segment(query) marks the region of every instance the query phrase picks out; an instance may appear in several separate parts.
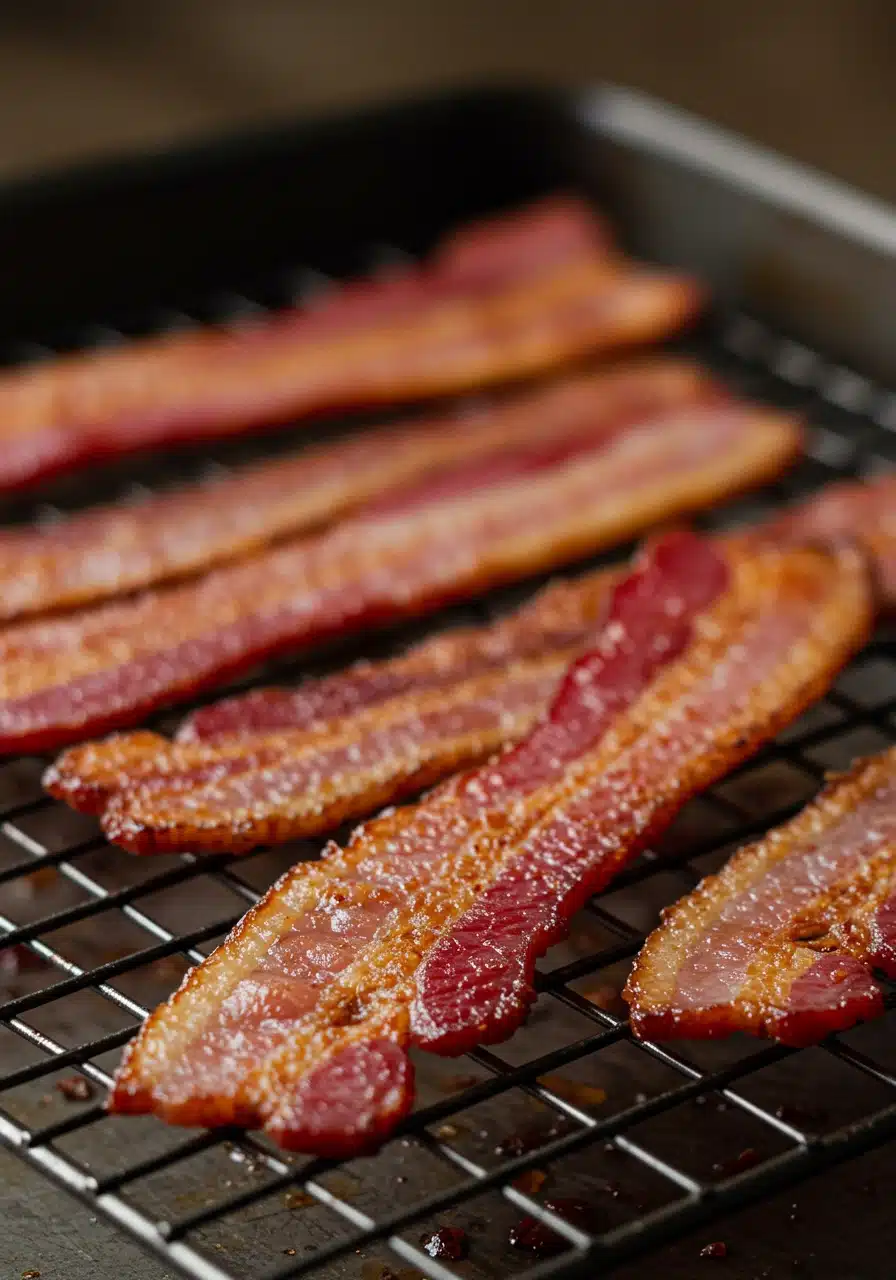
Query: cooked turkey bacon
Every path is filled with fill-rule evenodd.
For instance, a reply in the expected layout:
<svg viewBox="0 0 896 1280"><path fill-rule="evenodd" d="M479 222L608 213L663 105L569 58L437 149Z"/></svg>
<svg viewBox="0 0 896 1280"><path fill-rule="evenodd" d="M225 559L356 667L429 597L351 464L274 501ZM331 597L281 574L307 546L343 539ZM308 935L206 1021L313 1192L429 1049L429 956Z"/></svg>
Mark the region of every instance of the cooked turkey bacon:
<svg viewBox="0 0 896 1280"><path fill-rule="evenodd" d="M575 906L606 881L671 818L688 796L724 773L819 694L868 630L872 605L863 563L849 552L760 550L721 554L688 534L660 542L646 563L616 588L599 642L566 676L545 720L519 746L492 764L452 779L415 807L395 810L359 829L344 850L330 846L321 862L297 866L278 883L223 944L149 1020L127 1053L110 1104L115 1112L155 1113L175 1123L263 1125L283 1146L330 1155L353 1154L377 1145L412 1104L409 1043L451 1052L509 1033L529 1006L532 961L564 928Z"/></svg>
<svg viewBox="0 0 896 1280"><path fill-rule="evenodd" d="M199 581L152 592L131 601L109 604L61 619L19 623L0 633L0 751L42 750L93 732L125 726L159 706L210 686L268 656L371 625L414 615L592 552L675 513L695 509L777 473L795 453L800 435L789 418L744 406L699 406L663 414L613 437L602 446L520 478L478 488L458 485L458 496L347 521L318 538L288 544L212 572Z"/></svg>
<svg viewBox="0 0 896 1280"><path fill-rule="evenodd" d="M666 912L662 926L650 936L637 961L626 991L634 1030L641 1038L714 1037L741 1031L770 1036L790 1045L805 1045L883 1012L882 994L871 970L896 978L896 753L896 748L857 764L850 773L833 780L811 806L789 823L737 853L718 875L706 878L694 892Z"/></svg>
<svg viewBox="0 0 896 1280"><path fill-rule="evenodd" d="M420 486L423 477L438 476L441 488L466 477L472 463L479 477L518 473L599 444L627 425L677 406L721 397L718 388L692 364L657 357L586 377L574 378L477 409L395 427L369 429L344 440L239 470L229 476L136 503L97 508L42 529L25 528L0 532L0 621L85 604L197 572L303 530L328 524L349 511L377 500L381 509L413 484L414 501L433 500L432 484Z"/></svg>
<svg viewBox="0 0 896 1280"><path fill-rule="evenodd" d="M447 245L425 268L339 290L316 306L290 310L241 328L210 328L131 342L122 348L67 357L4 373L0 379L0 487L13 487L90 460L126 454L142 448L229 435L334 410L417 401L547 372L573 361L662 338L690 319L699 307L699 290L689 278L628 263L608 253L603 236L581 208L523 217L502 247L500 228ZM570 217L575 226L557 226Z"/></svg>

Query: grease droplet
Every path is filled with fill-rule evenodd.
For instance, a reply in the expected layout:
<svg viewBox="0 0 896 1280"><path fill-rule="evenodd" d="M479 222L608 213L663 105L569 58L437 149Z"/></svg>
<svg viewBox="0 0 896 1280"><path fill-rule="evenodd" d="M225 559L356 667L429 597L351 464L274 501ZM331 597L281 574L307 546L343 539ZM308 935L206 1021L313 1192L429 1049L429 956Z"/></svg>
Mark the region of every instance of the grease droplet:
<svg viewBox="0 0 896 1280"><path fill-rule="evenodd" d="M425 1234L421 1238L421 1243L426 1253L435 1258L445 1258L452 1261L459 1261L465 1258L468 1252L468 1242L466 1233L463 1229L445 1226L438 1229L434 1232Z"/></svg>
<svg viewBox="0 0 896 1280"><path fill-rule="evenodd" d="M570 1247L570 1243L552 1229L534 1217L528 1216L522 1219L509 1230L508 1242L512 1248L542 1257L552 1256ZM590 1206L581 1200L565 1198L545 1201L545 1208L574 1225L586 1229L592 1216Z"/></svg>

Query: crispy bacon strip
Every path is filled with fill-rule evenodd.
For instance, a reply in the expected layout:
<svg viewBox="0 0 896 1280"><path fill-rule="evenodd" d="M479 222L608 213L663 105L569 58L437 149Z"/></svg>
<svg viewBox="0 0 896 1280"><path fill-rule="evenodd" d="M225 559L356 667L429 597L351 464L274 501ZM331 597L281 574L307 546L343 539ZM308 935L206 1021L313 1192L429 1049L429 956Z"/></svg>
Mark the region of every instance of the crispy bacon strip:
<svg viewBox="0 0 896 1280"><path fill-rule="evenodd" d="M299 835L277 811L284 805L281 768L288 771L294 753L310 760L309 748L327 751L335 733L356 766L363 755L376 762L376 793L368 802L359 777L341 778L354 817L399 796L405 776L409 784L425 751L433 778L439 761L445 764L441 774L474 763L522 734L545 703L562 670L596 633L620 571L615 568L548 585L515 613L488 626L462 628L429 638L400 656L377 663L363 661L332 675L306 681L295 690L264 689L212 705L187 720L175 744L154 733L138 731L76 746L63 753L44 775L45 788L83 813L102 814L113 798L136 797L144 783L151 789L154 820L128 838L126 847L143 852L175 847L171 842L189 841L189 848L204 848L219 838L232 848L234 814L217 794L213 824L176 832L168 826L167 793L199 792L201 782L215 788L224 776L255 769L259 747L263 752L267 796L264 803L270 822L263 839L270 840L275 830L285 840ZM330 787L329 766L321 762L305 780L306 791L300 796L292 785L289 793L300 807L293 820L318 825L316 786ZM241 802L240 819L249 838L252 816ZM393 795L379 792L388 784L397 788ZM421 719L422 708L428 709L425 729Z"/></svg>
<svg viewBox="0 0 896 1280"><path fill-rule="evenodd" d="M288 311L240 329L210 328L131 342L123 348L57 359L0 375L0 488L14 487L66 468L148 447L236 434L325 412L423 400L544 373L570 362L665 337L693 317L700 304L699 289L688 277L629 264L607 253L599 234L559 236L549 228L547 254L537 250L541 230L536 225L506 250L468 243L446 250L432 266L394 279L352 287L319 306ZM486 261L494 251L494 270Z"/></svg>
<svg viewBox="0 0 896 1280"><path fill-rule="evenodd" d="M624 992L630 1004L633 1030L640 1038L715 1037L738 1031L771 1036L789 1045L807 1045L883 1012L882 993L871 972L874 968L896 978L896 748L858 763L849 773L831 781L814 803L790 822L736 854L718 875L707 877L696 890L665 913L663 923L647 940Z"/></svg>
<svg viewBox="0 0 896 1280"><path fill-rule="evenodd" d="M139 732L69 750L53 770L47 786L55 795L76 800L81 811L99 807L103 831L111 842L138 854L184 852L246 852L257 846L317 835L413 793L459 769L479 763L527 733L548 704L578 647L455 684L450 689L396 698L316 731L287 731L221 739L212 744L174 744L154 734Z"/></svg>
<svg viewBox="0 0 896 1280"><path fill-rule="evenodd" d="M864 482L845 483L828 486L816 496L784 513L768 527L772 536L795 539L819 537L829 539L843 537L859 540L865 545L873 558L882 608L888 611L896 610L896 472L890 472Z"/></svg>
<svg viewBox="0 0 896 1280"><path fill-rule="evenodd" d="M364 663L292 690L263 689L204 708L186 721L179 736L180 743L220 742L187 750L153 734L138 733L77 747L64 754L44 779L49 790L81 811L102 814L107 837L133 852L245 850L260 842L283 841L322 832L331 821L360 817L456 769L468 766L518 739L533 722L555 681L558 661L569 660L593 632L618 573L607 571L550 586L517 614L489 627L470 628L426 641L406 655L380 663ZM877 562L883 561L883 536L874 515L887 486L878 482L869 486L867 504L851 491L851 527L843 523L833 532L859 539L877 535ZM825 493L755 531L760 538L790 541L826 534L811 525L816 511L825 507ZM492 679L473 679L489 671Z"/></svg>
<svg viewBox="0 0 896 1280"><path fill-rule="evenodd" d="M577 593L586 593L586 613L596 585L602 596L605 578L587 574L583 579L558 582L537 596L516 615L485 628L470 628L423 642L404 657L381 663L360 663L320 681L306 681L298 689L262 688L203 707L184 721L178 735L180 741L207 740L230 734L250 734L262 730L312 727L392 696L448 684L478 670L541 653L574 640L583 616ZM896 476L887 475L873 481L829 487L754 530L761 539L786 544L817 540L848 540L863 543L873 560L879 591L879 607L896 608L896 526L888 533L891 509L896 510Z"/></svg>
<svg viewBox="0 0 896 1280"><path fill-rule="evenodd" d="M358 830L344 850L331 845L320 862L302 864L286 874L222 945L148 1021L126 1054L110 1103L113 1112L155 1113L174 1123L263 1126L282 1146L340 1157L377 1146L412 1104L409 1042L450 1053L508 1034L526 1014L534 958L565 930L571 912L668 822L687 797L728 771L818 695L868 632L872 609L864 563L850 551L743 549L722 554L688 534L658 543L647 563L617 586L597 648L573 665L541 726L498 762L453 778L418 805L389 812Z"/></svg>
<svg viewBox="0 0 896 1280"><path fill-rule="evenodd" d="M328 676L304 681L296 688L266 687L212 703L194 712L181 723L177 742L209 742L234 735L250 736L259 731L319 728L335 720L342 720L366 708L408 694L448 688L480 674L502 671L514 663L582 645L602 619L610 589L618 579L620 569L608 569L550 583L513 613L485 625L457 628L428 637L399 656L377 662L362 660Z"/></svg>
<svg viewBox="0 0 896 1280"><path fill-rule="evenodd" d="M660 416L616 436L600 448L513 480L475 487L475 475L457 485L457 495L349 521L316 539L293 543L210 573L202 580L86 611L74 617L14 625L0 633L0 751L41 750L95 731L131 724L151 709L213 684L269 655L362 627L415 614L595 550L674 513L699 507L778 472L798 448L798 433L791 420L750 407L697 407Z"/></svg>
<svg viewBox="0 0 896 1280"><path fill-rule="evenodd" d="M422 487L421 477L436 476L443 489L473 462L493 475L521 473L606 441L627 425L673 407L721 399L721 390L692 364L659 358L564 382L464 413L397 427L372 429L338 442L239 470L231 475L132 505L117 504L89 511L47 528L0 531L0 621L92 602L193 573L301 531L333 522L336 517L377 499L380 510L410 483L417 482L416 501L434 497L435 480Z"/></svg>

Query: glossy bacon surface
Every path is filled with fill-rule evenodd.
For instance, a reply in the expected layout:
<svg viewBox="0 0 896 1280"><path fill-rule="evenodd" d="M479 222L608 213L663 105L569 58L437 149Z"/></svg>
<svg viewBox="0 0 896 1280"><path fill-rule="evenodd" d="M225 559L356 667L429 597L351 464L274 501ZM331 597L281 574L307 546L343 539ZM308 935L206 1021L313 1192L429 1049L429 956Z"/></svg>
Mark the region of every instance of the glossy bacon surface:
<svg viewBox="0 0 896 1280"><path fill-rule="evenodd" d="M411 1041L448 1053L510 1033L527 1012L534 957L564 931L571 912L668 822L688 796L724 773L817 696L869 628L872 603L863 562L849 552L746 550L721 554L688 534L658 543L647 562L617 586L599 642L568 672L545 720L520 745L489 766L453 778L417 805L388 812L357 831L349 843L287 873L223 944L150 1019L127 1052L110 1104L116 1112L153 1112L174 1123L263 1125L283 1146L328 1155L354 1154L378 1145L412 1104Z"/></svg>
<svg viewBox="0 0 896 1280"><path fill-rule="evenodd" d="M464 628L428 639L405 654L379 663L362 662L340 673L305 682L295 690L265 690L215 704L193 717L176 743L143 730L73 747L63 753L43 778L46 789L82 812L101 814L109 837L135 852L248 848L257 843L286 840L326 829L338 802L340 820L363 815L415 788L446 774L477 761L522 736L545 705L564 668L596 632L620 570L606 570L549 585L516 613L489 626Z"/></svg>
<svg viewBox="0 0 896 1280"><path fill-rule="evenodd" d="M602 617L608 593L622 570L608 569L550 583L516 611L490 624L458 628L429 637L399 656L377 662L362 660L334 674L302 682L297 688L263 688L208 704L187 717L177 733L178 742L206 742L233 735L250 736L259 731L317 728L348 717L364 709L407 694L449 688L472 677L490 672L500 672L513 663L541 657L552 651L574 648L591 634Z"/></svg>
<svg viewBox="0 0 896 1280"><path fill-rule="evenodd" d="M434 494L420 479L436 475L443 488L473 463L493 474L520 472L600 443L630 423L676 406L721 398L718 388L691 364L660 358L636 362L587 377L578 377L483 407L397 427L373 428L328 445L242 469L226 477L130 505L120 503L86 512L47 528L0 531L0 621L88 603L194 573L302 531L334 522L336 517L377 500L380 508L416 482L418 501Z"/></svg>
<svg viewBox="0 0 896 1280"><path fill-rule="evenodd" d="M883 474L868 481L831 485L807 501L784 513L768 527L773 536L796 538L844 538L858 540L866 546L874 562L881 605L887 611L896 611L896 471Z"/></svg>
<svg viewBox="0 0 896 1280"><path fill-rule="evenodd" d="M697 406L663 414L615 436L603 445L517 479L475 487L475 476L457 486L458 495L347 521L319 538L291 543L212 572L199 581L152 592L131 601L104 605L70 617L16 624L0 633L0 751L43 750L92 732L129 725L154 708L211 685L265 657L339 634L430 610L439 605L551 567L607 545L672 514L700 507L778 472L794 454L800 436L790 419L744 406Z"/></svg>
<svg viewBox="0 0 896 1280"><path fill-rule="evenodd" d="M832 780L815 802L789 823L735 854L721 872L704 880L693 893L668 910L660 928L649 938L638 959L627 988L633 1028L641 1038L714 1037L741 1031L770 1036L790 1045L807 1045L883 1012L882 992L871 971L896 977L896 748L858 763L850 773Z"/></svg>
<svg viewBox="0 0 896 1280"><path fill-rule="evenodd" d="M109 840L134 853L209 852L245 852L260 844L274 844L328 832L347 820L362 817L458 770L484 761L497 750L522 738L543 712L576 651L568 649L456 684L445 690L411 694L368 709L318 731L284 731L182 745L140 732L92 746L72 748L57 766L49 789L62 796L80 793L82 811L101 796L102 828Z"/></svg>
<svg viewBox="0 0 896 1280"><path fill-rule="evenodd" d="M241 328L209 328L131 342L122 348L56 359L0 375L0 487L10 488L89 461L183 441L226 436L326 412L422 400L548 372L569 362L662 338L689 320L700 306L699 290L689 278L626 263L606 251L600 232L585 230L586 216L579 209L572 234L557 235L556 214L545 224L541 214L502 248L493 227L491 248L472 237L445 248L428 268L349 287L314 307L291 310Z"/></svg>

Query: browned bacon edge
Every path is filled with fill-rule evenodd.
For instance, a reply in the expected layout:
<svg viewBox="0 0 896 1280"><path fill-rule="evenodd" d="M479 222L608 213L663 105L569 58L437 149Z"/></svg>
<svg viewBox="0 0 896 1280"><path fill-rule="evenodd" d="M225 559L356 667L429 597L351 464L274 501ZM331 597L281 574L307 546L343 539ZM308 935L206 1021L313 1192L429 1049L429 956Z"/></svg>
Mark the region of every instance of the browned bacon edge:
<svg viewBox="0 0 896 1280"><path fill-rule="evenodd" d="M94 733L131 724L155 708L211 686L267 657L338 635L416 615L590 553L665 517L699 508L781 471L798 448L799 432L790 419L747 406L696 406L637 425L598 448L530 474L404 509L349 520L317 538L293 542L207 574L201 580L90 609L73 616L13 625L0 633L0 752L39 751Z"/></svg>
<svg viewBox="0 0 896 1280"><path fill-rule="evenodd" d="M297 866L276 885L224 943L149 1020L127 1053L110 1102L113 1111L157 1114L175 1123L262 1126L283 1146L328 1155L351 1155L378 1145L412 1104L409 1042L450 1054L508 1034L526 1016L535 957L565 931L570 914L664 827L688 797L725 773L816 698L868 633L873 607L863 560L848 550L744 548L720 556L704 544L680 538L655 549L651 560L616 588L607 626L594 650L571 668L545 721L525 741L494 764L450 780L419 805L389 812L358 830L344 850L330 845L322 862Z"/></svg>
<svg viewBox="0 0 896 1280"><path fill-rule="evenodd" d="M680 275L637 267L609 254L589 215L579 208L558 215L576 223L573 234L556 237L557 215L546 231L538 209L495 271L477 271L458 261L458 246L446 248L424 271L348 289L316 307L289 311L242 328L210 328L137 341L115 350L80 354L5 373L0 380L0 488L12 488L74 466L151 447L236 434L325 412L417 401L544 373L587 356L638 345L667 335L694 317L702 299L694 282Z"/></svg>
<svg viewBox="0 0 896 1280"><path fill-rule="evenodd" d="M175 743L141 730L68 749L44 775L45 788L81 812L103 814L108 837L137 853L245 847L321 832L338 812L339 822L371 812L380 803L390 803L457 768L472 765L524 734L543 709L564 668L596 633L620 570L602 570L572 583L551 583L515 614L489 626L466 628L432 637L399 657L379 663L361 662L343 672L306 682L295 691L266 691L271 697L254 700L249 712L269 717L265 726L247 736L243 699L232 699L243 733L220 733L230 703L219 704L208 733L191 733ZM239 790L259 769L262 793L250 798ZM175 805L184 802L183 821L172 823L170 805ZM227 802L226 789L235 778L237 791ZM209 807L200 815L201 795Z"/></svg>
<svg viewBox="0 0 896 1280"><path fill-rule="evenodd" d="M645 942L626 989L634 1032L641 1038L715 1037L741 1031L770 1036L790 1045L807 1045L883 1012L882 992L872 973L876 969L896 978L896 752L896 748L856 764L850 772L831 781L815 802L789 823L735 854L718 875L707 877L696 890L665 912L662 925Z"/></svg>
<svg viewBox="0 0 896 1280"><path fill-rule="evenodd" d="M0 530L0 621L81 605L194 573L299 532L331 523L346 512L398 494L427 477L438 476L441 486L468 474L471 463L479 476L532 467L599 444L627 425L676 406L722 398L721 387L686 361L657 357L629 363L591 376L572 378L480 407L397 426L367 429L346 439L239 470L230 475L136 503L94 508L49 527Z"/></svg>
<svg viewBox="0 0 896 1280"><path fill-rule="evenodd" d="M380 663L364 663L290 690L263 689L204 708L185 722L176 745L154 734L136 733L71 749L49 771L44 783L52 793L84 812L102 814L106 837L135 853L245 851L257 845L319 834L334 822L362 817L384 803L392 803L456 769L470 766L524 734L544 705L561 663L588 642L618 571L604 571L576 581L558 582L539 594L517 614L495 624L434 637L401 657ZM852 524L813 528L816 510L825 506L825 493L744 535L782 541L849 534L868 543L875 537L878 564L885 554L877 511L892 481L870 483L866 503L854 492L847 507Z"/></svg>
<svg viewBox="0 0 896 1280"><path fill-rule="evenodd" d="M580 587L589 594L596 577L588 574L584 579L559 582L538 596L516 616L485 628L471 628L426 642L404 657L378 664L362 663L319 681L307 681L295 689L265 688L207 705L185 719L177 736L181 741L206 740L231 734L249 734L268 729L306 728L415 688L425 689L469 673L481 663L480 649L487 650L489 665L541 652L554 646L556 633L552 615L560 603L578 619L577 594ZM896 472L869 481L830 486L756 528L758 537L783 544L805 541L845 539L862 544L870 556L875 572L879 608L887 612L896 606Z"/></svg>
<svg viewBox="0 0 896 1280"><path fill-rule="evenodd" d="M861 541L871 556L875 571L880 607L887 612L896 611L896 469L865 481L847 482L828 486L806 501L784 512L767 527L770 536L791 540L811 538L835 539L839 537Z"/></svg>

